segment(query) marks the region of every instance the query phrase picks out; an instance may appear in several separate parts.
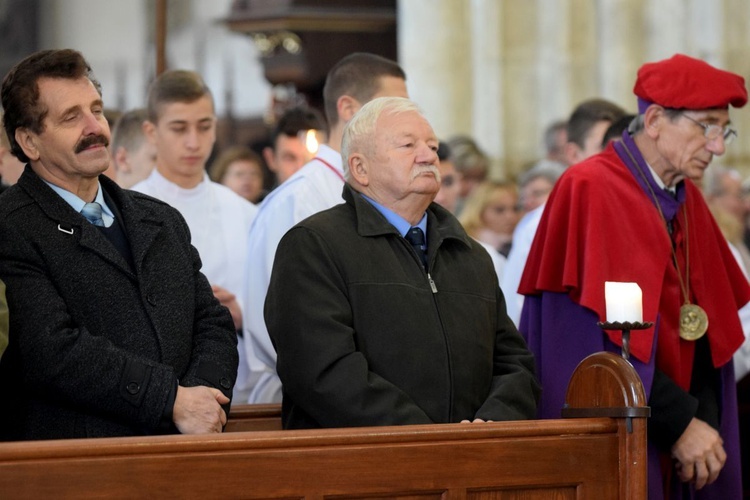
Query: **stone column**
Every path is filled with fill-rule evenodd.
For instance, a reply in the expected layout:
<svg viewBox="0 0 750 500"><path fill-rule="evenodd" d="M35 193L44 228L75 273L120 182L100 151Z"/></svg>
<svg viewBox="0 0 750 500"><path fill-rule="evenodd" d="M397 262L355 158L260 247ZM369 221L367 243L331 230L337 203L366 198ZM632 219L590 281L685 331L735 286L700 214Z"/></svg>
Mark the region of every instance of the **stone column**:
<svg viewBox="0 0 750 500"><path fill-rule="evenodd" d="M637 110L632 90L638 68L645 62L666 58L678 52L702 58L715 65L742 74L750 81L750 32L747 28L750 11L745 0L538 0L530 2L490 0L399 0L399 41L400 59L409 76L409 89L413 97L425 110L442 138L461 132L473 136L498 164L493 176L516 173L527 163L539 158L543 128L554 119L566 117L581 100L601 96L615 102L632 112ZM738 164L750 156L750 140L741 139L726 152L725 161L746 171L750 168ZM744 139L750 133L750 105L741 110L733 110L731 116Z"/></svg>
<svg viewBox="0 0 750 500"><path fill-rule="evenodd" d="M407 75L407 85L411 98L422 108L441 140L460 133L471 133L472 119L472 63L467 0L400 0L398 4L398 31L399 61Z"/></svg>
<svg viewBox="0 0 750 500"><path fill-rule="evenodd" d="M503 76L503 39L501 2L494 0L472 0L470 4L471 16L470 22L472 87L470 104L467 96L467 105L471 104L471 135L492 159L492 176L501 178L505 176L505 170L502 161L505 151L505 112Z"/></svg>
<svg viewBox="0 0 750 500"><path fill-rule="evenodd" d="M598 0L597 22L599 26L598 43L598 72L600 83L600 92L599 96L612 101L631 113L637 113L637 103L632 91L638 69L643 62L642 57L645 45L645 37L641 36L643 21L643 0Z"/></svg>
<svg viewBox="0 0 750 500"><path fill-rule="evenodd" d="M750 45L750 31L748 25L750 14L750 4L741 0L727 0L722 3L724 7L722 13L723 28L722 33L722 45L725 52L723 64L725 69L735 72L745 77L746 83L750 82L750 58L748 52ZM734 167L740 169L744 176L750 176L750 106L746 104L744 108L738 110L734 109L730 110L730 116L739 133L738 139L728 148L726 156L728 162Z"/></svg>
<svg viewBox="0 0 750 500"><path fill-rule="evenodd" d="M536 112L534 118L536 119L534 141L528 145L536 149L529 149L529 153L536 153L538 157L544 155L543 140L544 129L554 121L567 118L570 112L569 106L571 89L571 57L568 49L570 40L570 15L571 5L569 0L560 0L552 3L545 0L536 0L537 28L536 38L537 44L535 66L536 82L534 95Z"/></svg>
<svg viewBox="0 0 750 500"><path fill-rule="evenodd" d="M682 0L663 0L655 2L647 2L644 7L645 19L641 32L646 39L643 61L653 61L666 58L678 52L685 52L689 42L686 28L688 20L688 13L689 3Z"/></svg>
<svg viewBox="0 0 750 500"><path fill-rule="evenodd" d="M724 41L724 2L715 0L690 0L689 4L690 8L688 20L684 36L687 41L687 45L695 56L701 58L714 65L721 67L726 67L726 53Z"/></svg>

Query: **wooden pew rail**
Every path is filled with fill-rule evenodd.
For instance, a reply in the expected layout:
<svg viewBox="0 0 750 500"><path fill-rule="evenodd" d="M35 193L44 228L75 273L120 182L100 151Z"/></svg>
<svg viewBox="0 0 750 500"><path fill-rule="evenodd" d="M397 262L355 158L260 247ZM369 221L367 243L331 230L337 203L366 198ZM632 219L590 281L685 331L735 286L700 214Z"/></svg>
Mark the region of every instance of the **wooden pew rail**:
<svg viewBox="0 0 750 500"><path fill-rule="evenodd" d="M536 421L292 431L268 430L278 428L278 406L264 405L233 408L227 433L220 435L90 439L0 444L0 498L313 498L490 499L494 500L581 499L640 499L646 497L646 467L645 394L636 373L628 363L614 355L600 352L582 363L570 383L566 408L585 415L583 410L619 412L619 416Z"/></svg>

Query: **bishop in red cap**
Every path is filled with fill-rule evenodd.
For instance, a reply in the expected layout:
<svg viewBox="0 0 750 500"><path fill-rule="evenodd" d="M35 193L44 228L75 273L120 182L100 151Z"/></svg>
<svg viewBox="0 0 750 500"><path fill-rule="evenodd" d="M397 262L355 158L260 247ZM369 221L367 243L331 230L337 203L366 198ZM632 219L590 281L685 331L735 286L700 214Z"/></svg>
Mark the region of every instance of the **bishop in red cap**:
<svg viewBox="0 0 750 500"><path fill-rule="evenodd" d="M643 295L643 319L655 325L633 333L630 360L644 382L652 412L649 422L649 499L713 499L742 498L736 394L732 356L744 339L737 311L750 300L750 288L694 181L700 180L714 156L722 155L737 134L730 124L729 106L742 107L748 99L743 77L687 56L677 56L640 67L634 89L639 101L639 115L622 137L603 152L569 168L558 181L549 198L526 264L519 292L526 295L520 328L536 357L541 385L540 418L558 418L564 401L566 384L577 363L593 352L608 350L618 352L622 343L621 331L600 329L596 322L607 322L604 281L638 283Z"/></svg>

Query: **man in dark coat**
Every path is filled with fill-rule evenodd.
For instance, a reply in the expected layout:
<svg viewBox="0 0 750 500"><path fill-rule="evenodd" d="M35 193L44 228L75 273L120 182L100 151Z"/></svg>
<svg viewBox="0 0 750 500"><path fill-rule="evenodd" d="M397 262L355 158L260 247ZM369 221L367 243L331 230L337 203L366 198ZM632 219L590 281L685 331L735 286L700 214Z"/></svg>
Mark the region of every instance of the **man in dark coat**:
<svg viewBox="0 0 750 500"><path fill-rule="evenodd" d="M14 154L28 164L18 183L5 192L0 203L0 278L5 282L10 313L9 346L0 363L0 440L119 436L176 432L189 433L221 432L238 366L235 331L228 311L218 303L200 270L201 260L191 244L188 228L177 211L153 198L123 190L101 174L109 166L109 128L104 117L100 90L81 54L70 49L34 53L16 65L1 83L4 124Z"/></svg>
<svg viewBox="0 0 750 500"><path fill-rule="evenodd" d="M450 212L431 202L440 187L436 138L428 122L408 98L378 98L363 106L344 130L342 153L347 181L343 195L345 203L305 219L284 236L276 254L264 315L278 356L277 368L283 385L283 423L286 428L298 428L470 422L524 419L534 417L538 392L531 354L505 312L505 304L490 257L478 243L470 239ZM411 236L421 233L422 243Z"/></svg>

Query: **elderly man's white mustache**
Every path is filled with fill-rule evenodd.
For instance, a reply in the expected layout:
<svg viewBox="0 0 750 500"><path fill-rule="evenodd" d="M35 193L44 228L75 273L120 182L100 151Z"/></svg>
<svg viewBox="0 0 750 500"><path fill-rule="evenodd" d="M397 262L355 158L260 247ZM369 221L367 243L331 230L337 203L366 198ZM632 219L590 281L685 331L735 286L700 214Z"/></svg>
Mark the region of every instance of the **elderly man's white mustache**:
<svg viewBox="0 0 750 500"><path fill-rule="evenodd" d="M441 181L441 175L438 168L433 164L428 165L418 165L414 167L412 171L411 180L415 179L420 175L424 173L429 172L433 174L439 184Z"/></svg>

